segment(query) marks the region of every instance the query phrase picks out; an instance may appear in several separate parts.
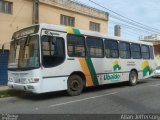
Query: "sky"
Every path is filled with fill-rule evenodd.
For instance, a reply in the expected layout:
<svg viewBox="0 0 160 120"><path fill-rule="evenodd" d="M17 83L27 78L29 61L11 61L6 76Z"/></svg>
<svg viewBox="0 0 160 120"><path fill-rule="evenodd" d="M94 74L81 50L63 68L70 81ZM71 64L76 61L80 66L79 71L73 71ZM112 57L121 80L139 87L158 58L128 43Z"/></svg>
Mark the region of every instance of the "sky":
<svg viewBox="0 0 160 120"><path fill-rule="evenodd" d="M141 23L145 25L149 26L153 28L160 29L160 0L91 0L115 12L133 20ZM157 33L155 32L149 32L137 30L130 29L126 28L126 23L122 23L121 21L114 19L110 17L109 20L109 28L108 26L109 31L109 35L113 36L113 30L115 23L119 22L125 25L121 25L121 32L122 30L121 36L125 38L135 39L139 39L140 36L143 36L148 35L160 33L157 29ZM94 8L100 9L104 11L108 12L107 10L100 7L92 3L88 0L76 0L89 6L96 7ZM109 12L109 14L113 14L114 13Z"/></svg>

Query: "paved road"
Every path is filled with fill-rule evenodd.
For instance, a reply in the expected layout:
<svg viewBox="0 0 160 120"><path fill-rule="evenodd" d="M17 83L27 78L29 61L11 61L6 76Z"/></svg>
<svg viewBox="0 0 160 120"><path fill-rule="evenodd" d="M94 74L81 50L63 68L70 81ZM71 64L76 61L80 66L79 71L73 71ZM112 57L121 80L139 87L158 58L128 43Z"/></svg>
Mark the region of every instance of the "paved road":
<svg viewBox="0 0 160 120"><path fill-rule="evenodd" d="M97 113L101 114L120 113L118 114L129 113L160 113L160 79L151 78L151 79L142 80L140 83L135 86L132 87L128 86L124 83L101 86L102 87L91 88L84 90L83 94L82 95L73 97L67 96L66 92L57 92L41 95L34 95L28 94L22 97L10 98L0 99L0 113L15 113L13 114L20 113L37 113L66 114L81 114L85 113L90 114L97 114Z"/></svg>

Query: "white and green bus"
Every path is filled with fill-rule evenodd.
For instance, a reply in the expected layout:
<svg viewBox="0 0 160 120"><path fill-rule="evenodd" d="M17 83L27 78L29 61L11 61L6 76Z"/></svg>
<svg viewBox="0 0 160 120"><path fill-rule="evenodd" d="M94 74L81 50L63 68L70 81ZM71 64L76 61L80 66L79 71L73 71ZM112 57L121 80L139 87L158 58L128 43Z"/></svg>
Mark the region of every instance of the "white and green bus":
<svg viewBox="0 0 160 120"><path fill-rule="evenodd" d="M137 81L151 76L155 67L154 61L154 57L153 48L152 44L136 40L132 41L123 39L116 37L110 37L104 36L97 32L92 32L76 29L78 28L60 26L47 24L41 24L25 28L14 33L11 43L10 48L9 62L8 69L8 85L11 89L15 89L33 92L34 93L43 93L55 91L67 90L68 94L73 96L81 93L84 87L97 86L112 83L122 82L127 81L131 85L136 85Z"/></svg>

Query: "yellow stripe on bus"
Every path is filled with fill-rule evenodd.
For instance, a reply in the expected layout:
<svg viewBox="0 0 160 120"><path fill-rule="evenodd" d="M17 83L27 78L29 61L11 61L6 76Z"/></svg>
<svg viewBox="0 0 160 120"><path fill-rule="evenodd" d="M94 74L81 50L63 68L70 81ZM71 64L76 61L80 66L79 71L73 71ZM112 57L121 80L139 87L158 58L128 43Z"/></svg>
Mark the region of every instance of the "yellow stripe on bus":
<svg viewBox="0 0 160 120"><path fill-rule="evenodd" d="M67 33L74 34L74 32L72 28L73 27L66 27L66 29Z"/></svg>
<svg viewBox="0 0 160 120"><path fill-rule="evenodd" d="M85 58L79 58L79 61L84 74L85 74L86 80L86 86L93 86L93 81L91 77L91 75L88 68L87 64L85 60Z"/></svg>

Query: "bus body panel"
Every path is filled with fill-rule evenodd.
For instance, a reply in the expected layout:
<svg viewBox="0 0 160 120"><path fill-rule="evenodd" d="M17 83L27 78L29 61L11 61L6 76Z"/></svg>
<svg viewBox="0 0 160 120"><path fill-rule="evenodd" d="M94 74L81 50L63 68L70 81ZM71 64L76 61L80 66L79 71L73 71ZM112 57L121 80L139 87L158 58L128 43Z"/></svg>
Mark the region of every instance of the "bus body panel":
<svg viewBox="0 0 160 120"><path fill-rule="evenodd" d="M55 91L59 91L68 89L67 88L67 81L68 77L62 77L58 76L60 77L53 77L49 78L45 77L47 78L43 77L41 84L41 87L42 93L50 92Z"/></svg>
<svg viewBox="0 0 160 120"><path fill-rule="evenodd" d="M66 27L59 27L50 25L42 24L39 31L40 38L44 35L54 35L52 36L60 37L64 39L65 47L65 61L60 64L56 66L52 67L52 66L48 67L40 66L42 67L36 70L24 71L13 71L15 72L9 71L8 73L9 79L16 80L14 79L19 79L23 78L27 79L34 78L39 78L39 82L37 83L30 83L26 84L18 83L8 82L8 86L11 88L29 91L36 93L42 93L55 91L66 90L67 88L67 81L71 74L78 72L79 72L83 73L86 79L86 87L93 86L101 85L105 84L121 82L125 81L129 81L129 75L131 71L131 70L135 70L138 74L138 78L139 80L151 76L155 67L155 65L154 60L148 59L136 59L106 58L105 56L102 58L77 57L69 57L68 55L67 40L67 32ZM91 32L81 31L80 33L86 37L87 36L96 36L104 38L97 33ZM152 44L142 42L138 42L132 41L133 42L141 44L151 45ZM40 56L42 56L41 41L40 39ZM120 41L124 41L119 38L115 38L115 40ZM35 89L27 89L33 87ZM41 64L43 63L42 59L41 61L40 59ZM23 76L20 75L23 74Z"/></svg>

